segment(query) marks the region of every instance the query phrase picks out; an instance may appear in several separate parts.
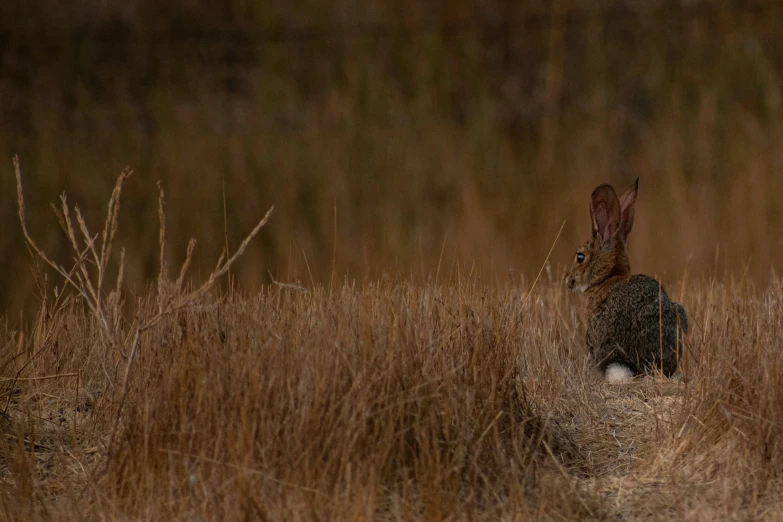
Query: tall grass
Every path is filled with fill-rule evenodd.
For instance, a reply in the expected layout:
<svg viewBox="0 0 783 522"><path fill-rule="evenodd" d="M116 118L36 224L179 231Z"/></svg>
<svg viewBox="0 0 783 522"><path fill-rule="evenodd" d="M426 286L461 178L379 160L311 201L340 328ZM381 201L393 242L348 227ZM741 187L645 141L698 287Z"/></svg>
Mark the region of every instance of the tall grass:
<svg viewBox="0 0 783 522"><path fill-rule="evenodd" d="M79 302L72 302L26 334L6 332L6 338L21 354L3 372L8 411L0 508L9 519L164 518L173 520L262 518L277 519L495 519L520 517L541 519L668 518L775 518L780 515L782 482L781 373L780 282L759 293L740 283L716 287L702 281L689 284L684 292L703 330L691 336L690 383L643 381L621 386L603 384L586 369L579 323L561 288L544 281L526 307L519 306L523 293L506 285L490 290L472 279L422 286L393 282L301 290L270 286L257 295L212 301L169 317L145 333L112 453L108 452L117 397L106 361L115 358L101 337L99 325ZM143 303L141 313L155 313L154 295ZM46 323L48 343L37 342Z"/></svg>
<svg viewBox="0 0 783 522"><path fill-rule="evenodd" d="M175 520L294 519L433 520L778 519L783 511L783 368L782 281L775 276L762 288L747 279L694 279L669 287L672 298L686 302L693 321L682 366L688 380L644 378L622 385L605 384L587 365L579 303L564 291L557 275L545 269L534 287L522 288L517 282L482 280L481 274L455 260L437 282L413 283L401 279L348 281L306 287L286 282L265 285L259 293L215 292L215 285L191 289L161 275L158 285L134 296L124 285L100 307L93 299L101 242L86 243L86 257L75 256L73 270L63 269L60 278L73 280L54 294L49 290L33 324L12 331L6 324L1 372L0 513L8 520L160 519ZM160 253L170 237L160 196ZM31 235L28 244L45 263L48 257ZM132 295L130 315L115 304ZM65 237L80 247L66 219ZM213 274L226 273L222 258ZM104 321L109 312L117 315L117 322ZM117 208L118 188L109 207Z"/></svg>
<svg viewBox="0 0 783 522"><path fill-rule="evenodd" d="M166 8L150 3L104 3L102 9L64 10L40 1L32 17L32 4L3 6L0 26L6 36L0 71L4 108L0 115L0 158L18 154L38 189L28 203L35 220L29 226L61 260L68 246L42 224L43 209L64 189L86 209L97 209L118 171L128 162L138 175L126 188L127 203L137 211L118 223L131 256L125 260L127 280L138 292L155 273L157 221L147 190L159 178L169 193L171 229L182 230L197 216L196 237L209 260L240 240L232 231L250 229L259 209L277 205L277 225L264 230L234 274L247 289L276 280L326 283L352 277L426 279L444 258L471 264L488 280L504 280L510 273L534 274L564 219L567 225L551 259L564 262L587 232L586 195L601 181L623 185L640 175L639 216L630 246L634 269L677 277L743 273L760 284L783 257L783 227L777 199L783 190L782 163L780 30L783 13L775 3L667 3L649 8L621 3L486 4L473 8L458 3L378 2L363 7L344 2L231 2L220 8L193 1ZM0 295L12 315L36 307L30 287L21 287L29 263L18 230L9 227L0 249L7 276L0 280ZM7 221L14 217L13 176L0 176L0 210ZM185 252L185 235L177 233L171 252ZM211 267L196 265L196 273L207 274Z"/></svg>

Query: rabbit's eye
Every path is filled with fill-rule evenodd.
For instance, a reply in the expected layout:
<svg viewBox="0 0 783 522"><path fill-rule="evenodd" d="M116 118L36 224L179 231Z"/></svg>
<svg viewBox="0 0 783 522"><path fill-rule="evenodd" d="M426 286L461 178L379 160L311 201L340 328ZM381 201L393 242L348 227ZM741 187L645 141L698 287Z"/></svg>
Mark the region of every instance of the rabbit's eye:
<svg viewBox="0 0 783 522"><path fill-rule="evenodd" d="M576 254L576 259L577 263L582 263L584 260L585 259L585 255L582 253L580 252Z"/></svg>

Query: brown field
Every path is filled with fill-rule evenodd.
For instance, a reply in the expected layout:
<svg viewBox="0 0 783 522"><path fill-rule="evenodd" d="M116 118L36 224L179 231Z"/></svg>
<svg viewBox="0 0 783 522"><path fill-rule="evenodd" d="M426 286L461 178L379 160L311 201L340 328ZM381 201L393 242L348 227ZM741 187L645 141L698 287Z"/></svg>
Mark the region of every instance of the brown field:
<svg viewBox="0 0 783 522"><path fill-rule="evenodd" d="M28 179L31 228L59 261L68 262L68 245L48 223L49 204L64 190L85 210L87 222L98 222L115 175L128 163L136 171L124 194L127 207L135 209L120 221L127 283L139 293L156 274L157 221L152 190L159 179L169 195L172 263L180 261L190 234L200 242L193 279L207 273L226 242L232 250L260 212L275 204L275 225L264 229L234 273L242 287L253 292L276 279L328 285L331 280L389 277L424 283L442 258L472 265L486 282L535 275L563 221L566 225L551 259L564 264L587 231L587 195L601 181L626 186L640 175L638 218L630 253L637 270L671 278L745 275L759 285L769 280L771 268L783 269L783 103L783 4L771 1L643 2L579 0L547 2L380 0L364 3L347 0L178 1L103 1L99 10L80 0L66 10L56 0L33 0L0 5L0 215L7 224L16 218L11 156L18 153ZM27 253L17 227L6 225L0 247L0 300L12 318L37 309Z"/></svg>
<svg viewBox="0 0 783 522"><path fill-rule="evenodd" d="M685 280L668 288L672 297L686 302L693 322L681 368L688 380L647 378L610 386L587 366L578 302L563 289L559 275L546 264L536 282L486 281L460 263L444 263L428 284L392 279L337 282L327 287L277 282L254 294L214 286L236 258L221 259L203 287L188 287L185 270L162 269L156 285L136 296L106 278L117 214L110 210L103 233L94 237L75 209L62 206L63 235L82 253L72 269L59 268L73 283L58 291L40 276L42 306L34 322L18 330L5 326L2 372L2 425L0 511L7 520L648 520L781 519L783 509L783 285L777 277L761 288L747 280ZM47 258L31 239L41 275ZM108 208L118 209L119 183ZM163 246L167 238L165 225L158 235Z"/></svg>
<svg viewBox="0 0 783 522"><path fill-rule="evenodd" d="M783 520L783 278L783 3L758 1L521 1L336 0L69 2L0 2L0 311L0 520ZM589 368L578 296L563 288L563 268L589 232L588 195L605 180L621 189L642 178L629 253L633 271L659 276L671 297L686 304L691 326L682 368L687 380L648 378L607 385ZM24 182L24 226L20 226L16 179ZM135 173L115 186L116 176L127 163Z"/></svg>

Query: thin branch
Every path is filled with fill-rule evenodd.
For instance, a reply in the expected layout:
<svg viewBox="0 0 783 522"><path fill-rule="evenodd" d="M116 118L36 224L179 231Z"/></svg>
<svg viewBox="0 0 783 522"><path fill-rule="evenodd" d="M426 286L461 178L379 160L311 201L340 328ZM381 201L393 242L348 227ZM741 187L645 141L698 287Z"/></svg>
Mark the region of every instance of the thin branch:
<svg viewBox="0 0 783 522"><path fill-rule="evenodd" d="M244 253L244 251L250 242L267 223L274 209L273 205L266 213L265 215L242 242L236 252L228 259L220 270L211 274L208 283L210 284L227 272L232 264Z"/></svg>
<svg viewBox="0 0 783 522"><path fill-rule="evenodd" d="M35 242L30 235L26 226L25 211L23 195L23 189L21 179L21 174L19 165L18 156L14 155L13 160L17 184L18 213L23 234L27 243L36 255L63 277L66 282L74 287L78 291L79 287L74 281L71 276L72 272L67 271L48 257L45 253Z"/></svg>
<svg viewBox="0 0 783 522"><path fill-rule="evenodd" d="M115 290L118 297L121 291L124 277L124 265L125 249L123 248L120 253L120 260L118 273Z"/></svg>
<svg viewBox="0 0 783 522"><path fill-rule="evenodd" d="M186 257L181 268L179 276L176 282L176 287L178 291L181 290L185 275L188 269L191 262L195 247L196 243L195 239L191 238L189 241L187 246Z"/></svg>
<svg viewBox="0 0 783 522"><path fill-rule="evenodd" d="M542 273L561 234L565 224L564 220L556 236L544 261L537 275L530 288L524 297L521 304L521 309L523 309L538 281Z"/></svg>
<svg viewBox="0 0 783 522"><path fill-rule="evenodd" d="M49 380L61 378L72 377L77 377L79 373L66 373L64 374L50 375L46 376L30 377L20 377L0 378L0 381L4 382L13 381L36 381Z"/></svg>
<svg viewBox="0 0 783 522"><path fill-rule="evenodd" d="M165 217L165 204L164 193L161 182L158 180L157 185L159 192L158 205L159 227L159 242L160 252L158 284L158 289L160 293L163 282L167 275L165 260L165 230L166 226Z"/></svg>
<svg viewBox="0 0 783 522"><path fill-rule="evenodd" d="M100 289L101 272L101 262L95 247L95 239L97 239L97 233L94 237L89 231L83 216L78 205L74 205L74 209L79 227L84 239L86 245L93 256L93 260L98 268L98 285Z"/></svg>
<svg viewBox="0 0 783 522"><path fill-rule="evenodd" d="M290 283L278 282L272 274L271 271L267 270L268 275L274 284L279 287L289 289L300 291L305 293L309 293L308 289L298 284Z"/></svg>
<svg viewBox="0 0 783 522"><path fill-rule="evenodd" d="M116 182L109 203L107 211L107 218L105 223L102 237L101 260L100 264L103 270L106 268L116 232L120 205L120 197L124 181L128 179L134 172L126 165Z"/></svg>

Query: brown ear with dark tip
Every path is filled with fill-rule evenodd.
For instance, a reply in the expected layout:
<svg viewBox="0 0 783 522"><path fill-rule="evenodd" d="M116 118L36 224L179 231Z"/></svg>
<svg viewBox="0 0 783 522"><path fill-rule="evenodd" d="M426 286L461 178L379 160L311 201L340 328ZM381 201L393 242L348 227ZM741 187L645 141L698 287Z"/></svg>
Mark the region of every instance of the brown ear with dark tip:
<svg viewBox="0 0 783 522"><path fill-rule="evenodd" d="M615 233L619 229L621 221L620 203L614 190L609 184L603 184L596 188L591 195L591 203L590 208L593 227L593 234L599 236L603 242L607 242Z"/></svg>
<svg viewBox="0 0 783 522"><path fill-rule="evenodd" d="M620 198L620 211L621 213L620 228L621 239L626 242L627 237L630 233L633 225L635 212L635 204L638 193L638 176L633 185L626 190Z"/></svg>

